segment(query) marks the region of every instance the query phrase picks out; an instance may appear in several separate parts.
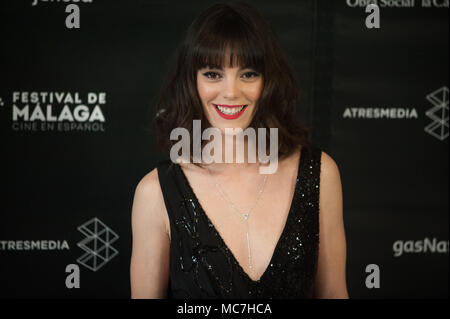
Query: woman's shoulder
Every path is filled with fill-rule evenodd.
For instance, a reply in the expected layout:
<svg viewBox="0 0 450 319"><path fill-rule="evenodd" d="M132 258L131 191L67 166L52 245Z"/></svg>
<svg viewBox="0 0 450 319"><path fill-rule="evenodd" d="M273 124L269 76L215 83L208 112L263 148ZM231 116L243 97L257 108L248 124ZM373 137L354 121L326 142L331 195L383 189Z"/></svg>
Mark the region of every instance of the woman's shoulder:
<svg viewBox="0 0 450 319"><path fill-rule="evenodd" d="M320 167L321 177L329 177L327 178L333 177L335 178L339 173L339 169L337 164L333 157L329 154L320 148L316 146L313 146L311 151L312 157L320 163Z"/></svg>
<svg viewBox="0 0 450 319"><path fill-rule="evenodd" d="M160 175L164 172L171 168L173 163L168 159L164 159L158 161L151 170L144 175L138 183L138 187L142 189L147 192L151 192L160 189Z"/></svg>
<svg viewBox="0 0 450 319"><path fill-rule="evenodd" d="M337 192L340 192L342 186L341 181L340 170L338 165L334 158L328 153L321 149L313 146L312 149L313 151L309 154L316 154L312 155L312 159L316 161L317 167L317 171L320 175L320 194L321 200L335 196Z"/></svg>
<svg viewBox="0 0 450 319"><path fill-rule="evenodd" d="M136 189L138 189L142 192L147 193L152 193L159 187L158 168L154 167L151 171L147 172L140 180L137 185Z"/></svg>
<svg viewBox="0 0 450 319"><path fill-rule="evenodd" d="M164 180L167 174L173 169L175 164L168 158L164 158L156 162L153 168L146 174L142 177L137 186L137 189L144 193L148 196L155 200L163 200L162 193L161 184Z"/></svg>
<svg viewBox="0 0 450 319"><path fill-rule="evenodd" d="M301 146L300 149L301 156L305 155L305 157L310 157L314 159L315 160L320 162L322 168L324 168L328 171L337 169L337 164L333 157L318 146L313 144L305 146Z"/></svg>
<svg viewBox="0 0 450 319"><path fill-rule="evenodd" d="M336 183L340 182L340 174L338 165L334 158L328 153L321 148L313 144L309 145L300 147L300 157L299 162L303 158L306 163L315 163L315 168L313 168L319 175L320 173L320 178L323 183ZM296 156L292 155L291 157L293 158Z"/></svg>
<svg viewBox="0 0 450 319"><path fill-rule="evenodd" d="M135 197L141 199L150 205L152 209L158 209L162 208L163 201L163 197L160 184L158 170L158 166L156 166L143 176L138 183L135 190Z"/></svg>
<svg viewBox="0 0 450 319"><path fill-rule="evenodd" d="M159 225L163 227L167 230L167 217L163 194L161 190L158 173L158 167L155 167L141 178L136 187L133 204L133 219L140 223L148 225Z"/></svg>

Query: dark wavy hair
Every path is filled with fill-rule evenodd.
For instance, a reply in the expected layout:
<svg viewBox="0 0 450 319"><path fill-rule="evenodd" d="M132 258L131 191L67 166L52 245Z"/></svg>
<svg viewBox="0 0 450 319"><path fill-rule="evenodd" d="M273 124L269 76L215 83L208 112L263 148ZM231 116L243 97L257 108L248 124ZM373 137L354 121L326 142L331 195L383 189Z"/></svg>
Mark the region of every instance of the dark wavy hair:
<svg viewBox="0 0 450 319"><path fill-rule="evenodd" d="M297 83L274 34L268 22L256 9L245 3L214 4L199 15L188 28L184 38L176 53L174 67L160 94L157 104L156 126L157 144L160 151L167 152L177 141L170 141L170 132L177 127L185 127L191 134L191 163L192 155L193 119L200 119L202 131L211 126L204 113L197 87L197 71L205 67L224 67L227 59L230 66L240 66L244 68L251 68L263 75L263 90L257 103L253 118L249 126L257 132L257 128L266 128L266 155L270 146L269 142L270 128L278 128L278 158L282 159L290 155L301 146L311 147L308 137L310 129L304 127L297 122L296 112L298 100ZM202 141L202 147L209 141Z"/></svg>

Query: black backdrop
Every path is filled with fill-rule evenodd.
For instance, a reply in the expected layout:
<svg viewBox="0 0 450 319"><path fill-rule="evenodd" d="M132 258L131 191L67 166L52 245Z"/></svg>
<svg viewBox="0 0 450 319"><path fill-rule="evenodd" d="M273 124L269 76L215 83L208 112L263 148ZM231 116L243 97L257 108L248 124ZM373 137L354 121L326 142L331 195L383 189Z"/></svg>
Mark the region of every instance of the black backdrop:
<svg viewBox="0 0 450 319"><path fill-rule="evenodd" d="M1 74L0 107L2 163L0 170L2 191L0 231L0 297L125 298L130 297L129 266L131 251L131 205L136 184L165 155L155 152L154 133L146 128L155 113L155 99L169 68L173 53L189 23L212 1L117 1L93 0L89 2L40 1L32 6L34 0L1 1ZM312 141L333 157L340 167L344 196L344 219L347 237L347 278L350 298L448 297L448 82L448 2L435 0L425 7L429 1L379 1L381 24L379 30L365 27L366 14L363 1L303 1L250 1L269 19L300 83L301 103L299 107L300 121L313 130ZM75 2L80 10L80 29L66 28L66 6ZM67 289L65 267L76 263L80 270L80 289ZM380 270L380 288L366 287L366 266L375 263Z"/></svg>

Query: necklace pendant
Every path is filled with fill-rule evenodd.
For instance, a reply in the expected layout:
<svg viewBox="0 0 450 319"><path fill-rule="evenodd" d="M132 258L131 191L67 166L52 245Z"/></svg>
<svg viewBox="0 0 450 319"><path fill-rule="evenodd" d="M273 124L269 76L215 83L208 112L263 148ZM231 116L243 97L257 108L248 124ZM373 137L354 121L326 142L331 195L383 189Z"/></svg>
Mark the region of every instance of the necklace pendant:
<svg viewBox="0 0 450 319"><path fill-rule="evenodd" d="M248 217L248 214L243 214L243 217L246 221Z"/></svg>

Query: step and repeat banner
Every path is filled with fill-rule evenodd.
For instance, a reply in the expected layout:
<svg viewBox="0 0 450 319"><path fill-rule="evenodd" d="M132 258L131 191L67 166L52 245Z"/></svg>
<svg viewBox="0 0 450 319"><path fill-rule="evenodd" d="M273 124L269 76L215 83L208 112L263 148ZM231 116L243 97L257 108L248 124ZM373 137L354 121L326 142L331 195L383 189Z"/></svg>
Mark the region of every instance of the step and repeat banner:
<svg viewBox="0 0 450 319"><path fill-rule="evenodd" d="M449 200L449 146L448 142L449 128L449 20L448 1L378 1L380 19L378 28L367 29L361 16L365 9L365 1L336 1L333 40L333 56L331 129L328 149L340 166L343 182L345 226L347 230L349 283L354 296L384 298L410 297L415 298L448 297ZM371 276L379 274L379 288L367 289L364 283L368 278L368 287L378 286Z"/></svg>
<svg viewBox="0 0 450 319"><path fill-rule="evenodd" d="M6 0L0 3L1 68L0 109L1 145L0 298L130 298L131 209L135 186L166 155L156 151L155 133L150 124L155 115L155 104L160 89L169 72L175 51L192 19L215 2L207 1ZM273 1L250 1L270 22L300 84L299 120L312 131L311 141L334 158L340 168L344 200L344 220L347 239L347 281L350 298L439 298L448 297L449 89L449 0L405 0Z"/></svg>

